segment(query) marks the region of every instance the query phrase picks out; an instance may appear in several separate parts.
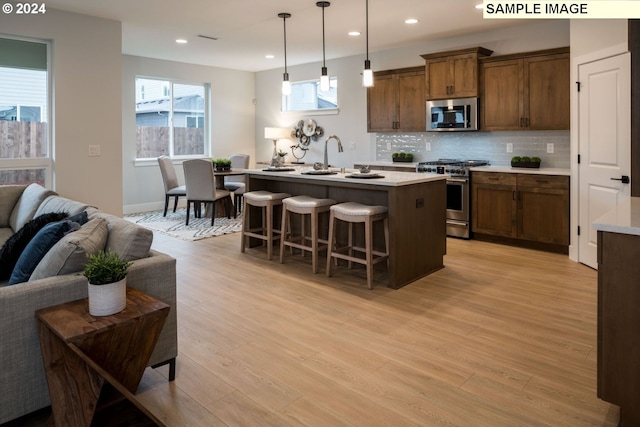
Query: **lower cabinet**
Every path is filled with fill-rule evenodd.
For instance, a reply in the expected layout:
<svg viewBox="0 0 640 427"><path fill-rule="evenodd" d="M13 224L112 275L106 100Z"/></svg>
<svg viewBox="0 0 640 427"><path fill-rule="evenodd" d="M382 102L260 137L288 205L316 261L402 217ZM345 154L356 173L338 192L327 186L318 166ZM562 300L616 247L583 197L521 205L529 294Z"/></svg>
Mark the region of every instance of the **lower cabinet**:
<svg viewBox="0 0 640 427"><path fill-rule="evenodd" d="M550 175L515 173L487 172L472 172L472 229L474 233L540 243L565 246L569 245L569 177Z"/></svg>
<svg viewBox="0 0 640 427"><path fill-rule="evenodd" d="M598 231L597 247L598 251L598 300L597 349L597 394L599 398L616 405L620 406L620 426L640 426L640 395L638 386L640 382L640 312L640 289L637 278L640 274L640 236L610 232Z"/></svg>

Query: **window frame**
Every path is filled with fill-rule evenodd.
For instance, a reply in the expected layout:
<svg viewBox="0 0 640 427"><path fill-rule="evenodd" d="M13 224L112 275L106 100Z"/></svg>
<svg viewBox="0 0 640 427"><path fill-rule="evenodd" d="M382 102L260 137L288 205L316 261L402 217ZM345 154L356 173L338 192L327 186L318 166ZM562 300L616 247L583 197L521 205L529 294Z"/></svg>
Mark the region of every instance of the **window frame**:
<svg viewBox="0 0 640 427"><path fill-rule="evenodd" d="M166 83L168 83L169 91L169 98L168 103L170 111L169 124L171 131L169 134L169 151L167 154L176 164L180 164L185 160L197 158L211 158L211 137L212 133L211 128L211 84L207 82L197 82L163 77L143 75L136 75L134 79L134 125L137 129L137 112L135 106L137 103L136 83L138 79L149 80L154 80L162 83L162 94L166 93ZM204 122L204 150L203 154L183 155L178 155L174 154L174 123L176 119L174 116L174 85L179 85L202 86L204 94L204 114L203 118ZM148 157L142 158L134 157L134 164L137 166L150 166L157 165L157 157ZM140 101L148 101L148 95L143 87L141 90L146 97ZM134 131L134 136L135 146L137 143ZM186 115L185 118L185 126L181 127L186 127Z"/></svg>
<svg viewBox="0 0 640 427"><path fill-rule="evenodd" d="M43 157L8 159L0 158L0 171L29 170L36 169L40 169L44 170L44 187L55 190L55 171L54 134L53 130L54 126L52 119L54 106L53 98L52 55L52 41L46 40L2 34L0 38L42 44L46 46L46 61L47 65L46 72L46 100L47 104L45 122L47 125L47 129L46 133L47 137L46 148L47 155ZM40 116L42 121L43 116L42 111L43 106L20 104L18 106L36 106L40 108ZM19 115L19 108L16 113Z"/></svg>

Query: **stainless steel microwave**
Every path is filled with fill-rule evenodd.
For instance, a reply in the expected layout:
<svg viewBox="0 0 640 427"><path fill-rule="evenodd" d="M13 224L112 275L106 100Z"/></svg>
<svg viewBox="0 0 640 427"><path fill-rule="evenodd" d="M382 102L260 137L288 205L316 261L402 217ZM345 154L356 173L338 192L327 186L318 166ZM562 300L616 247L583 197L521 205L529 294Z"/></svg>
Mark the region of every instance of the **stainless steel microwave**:
<svg viewBox="0 0 640 427"><path fill-rule="evenodd" d="M478 97L464 98L444 100L435 100L426 102L426 131L473 131L478 130Z"/></svg>

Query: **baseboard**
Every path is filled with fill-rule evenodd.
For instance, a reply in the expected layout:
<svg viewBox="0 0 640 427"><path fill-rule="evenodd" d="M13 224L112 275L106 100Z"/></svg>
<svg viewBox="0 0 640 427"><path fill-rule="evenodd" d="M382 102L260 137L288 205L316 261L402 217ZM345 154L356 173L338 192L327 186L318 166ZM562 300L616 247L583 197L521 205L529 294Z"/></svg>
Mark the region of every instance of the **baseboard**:
<svg viewBox="0 0 640 427"><path fill-rule="evenodd" d="M142 212L146 212L162 210L164 209L164 201L159 201L155 202L141 204L127 205L123 206L123 212L126 216L126 214L133 214ZM183 199L181 199L178 204L178 208L186 208L186 201ZM173 197L169 204L169 210L173 210Z"/></svg>

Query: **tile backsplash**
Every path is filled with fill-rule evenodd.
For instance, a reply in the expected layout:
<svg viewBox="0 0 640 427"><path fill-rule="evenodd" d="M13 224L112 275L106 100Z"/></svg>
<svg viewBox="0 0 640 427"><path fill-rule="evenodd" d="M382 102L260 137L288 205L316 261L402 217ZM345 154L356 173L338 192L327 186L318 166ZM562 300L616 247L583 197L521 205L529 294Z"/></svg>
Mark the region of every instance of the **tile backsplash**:
<svg viewBox="0 0 640 427"><path fill-rule="evenodd" d="M377 133L376 138L376 161L391 161L391 154L395 152L405 152L414 154L414 161L427 161L441 158L474 159L489 160L492 165L501 166L509 165L512 156L536 156L542 158L542 167L561 168L570 168L570 131L540 131L512 132L503 131L499 132L432 132L399 134L387 133ZM547 153L547 143L554 143L554 154ZM508 143L513 144L513 152L508 154L506 149ZM431 151L426 151L428 145Z"/></svg>

